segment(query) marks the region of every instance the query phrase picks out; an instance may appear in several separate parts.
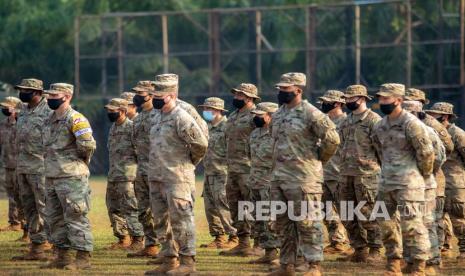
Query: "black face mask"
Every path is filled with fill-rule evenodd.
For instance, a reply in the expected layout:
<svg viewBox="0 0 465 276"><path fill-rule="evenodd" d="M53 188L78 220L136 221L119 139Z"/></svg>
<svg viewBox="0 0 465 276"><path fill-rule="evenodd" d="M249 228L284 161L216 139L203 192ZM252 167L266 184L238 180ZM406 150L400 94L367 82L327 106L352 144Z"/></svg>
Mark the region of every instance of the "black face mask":
<svg viewBox="0 0 465 276"><path fill-rule="evenodd" d="M160 99L154 98L152 99L153 107L156 109L162 109L165 104L165 103L164 99Z"/></svg>
<svg viewBox="0 0 465 276"><path fill-rule="evenodd" d="M238 109L240 109L244 107L245 106L245 102L244 100L236 99L234 97L233 102L233 106L237 108Z"/></svg>
<svg viewBox="0 0 465 276"><path fill-rule="evenodd" d="M261 117L255 116L253 119L253 121L256 127L260 128L264 126L265 125L265 121L263 117Z"/></svg>
<svg viewBox="0 0 465 276"><path fill-rule="evenodd" d="M418 112L417 116L420 120L424 120L426 117L426 113L422 111L420 112Z"/></svg>
<svg viewBox="0 0 465 276"><path fill-rule="evenodd" d="M48 98L47 103L50 109L55 110L57 110L64 102L64 98L59 98L61 99L49 99Z"/></svg>
<svg viewBox="0 0 465 276"><path fill-rule="evenodd" d="M133 98L133 102L136 107L140 107L146 102L148 102L145 99L146 96L136 95Z"/></svg>
<svg viewBox="0 0 465 276"><path fill-rule="evenodd" d="M12 113L8 110L10 109L2 109L2 113L7 117L11 116Z"/></svg>
<svg viewBox="0 0 465 276"><path fill-rule="evenodd" d="M118 112L108 112L107 115L111 123L112 122L116 122L120 116L120 113Z"/></svg>
<svg viewBox="0 0 465 276"><path fill-rule="evenodd" d="M442 115L441 117L436 118L437 121L441 123L442 123L446 120L445 119Z"/></svg>
<svg viewBox="0 0 465 276"><path fill-rule="evenodd" d="M349 110L353 111L359 108L360 104L356 101L352 102L347 102L346 105Z"/></svg>
<svg viewBox="0 0 465 276"><path fill-rule="evenodd" d="M393 103L389 103L391 104L380 104L380 109L383 114L387 115L391 114L396 107L398 106Z"/></svg>
<svg viewBox="0 0 465 276"><path fill-rule="evenodd" d="M325 103L323 102L321 106L321 109L323 113L328 113L335 108L335 103Z"/></svg>
<svg viewBox="0 0 465 276"><path fill-rule="evenodd" d="M278 96L278 101L279 105L286 104L288 104L293 101L296 96L296 94L292 92L279 91Z"/></svg>
<svg viewBox="0 0 465 276"><path fill-rule="evenodd" d="M33 92L20 92L19 95L20 100L25 103L29 103L32 99L33 98L35 93Z"/></svg>

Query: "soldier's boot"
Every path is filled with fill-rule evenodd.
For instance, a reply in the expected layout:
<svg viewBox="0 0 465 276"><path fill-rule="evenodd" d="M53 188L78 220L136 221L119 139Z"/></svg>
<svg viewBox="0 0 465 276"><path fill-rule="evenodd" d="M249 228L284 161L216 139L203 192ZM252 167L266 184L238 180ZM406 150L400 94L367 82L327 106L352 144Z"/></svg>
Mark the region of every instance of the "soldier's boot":
<svg viewBox="0 0 465 276"><path fill-rule="evenodd" d="M294 264L282 264L279 269L268 274L266 275L269 276L295 276L295 269Z"/></svg>
<svg viewBox="0 0 465 276"><path fill-rule="evenodd" d="M139 236L141 237L132 237L132 241L130 246L126 248L128 249L127 250L132 252L136 252L140 251L144 249L144 236Z"/></svg>
<svg viewBox="0 0 465 276"><path fill-rule="evenodd" d="M428 265L428 263L425 267L425 275L430 276L435 276L436 274L436 265Z"/></svg>
<svg viewBox="0 0 465 276"><path fill-rule="evenodd" d="M44 251L48 253L54 252L53 251L54 247L53 244L52 244L47 241L43 244Z"/></svg>
<svg viewBox="0 0 465 276"><path fill-rule="evenodd" d="M91 261L90 263L91 256L90 252L78 250L76 254L76 256L75 261L65 266L64 267L65 270L86 270L91 268Z"/></svg>
<svg viewBox="0 0 465 276"><path fill-rule="evenodd" d="M57 248L56 251L57 251L57 255L55 259L40 267L42 269L63 269L64 267L73 263L73 254L72 250L63 248Z"/></svg>
<svg viewBox="0 0 465 276"><path fill-rule="evenodd" d="M456 259L459 261L461 261L465 260L465 252L460 252L460 254L458 255Z"/></svg>
<svg viewBox="0 0 465 276"><path fill-rule="evenodd" d="M265 254L263 257L257 258L259 259L249 261L249 264L271 264L271 262L278 259L279 258L278 251L278 250L274 248L272 249L265 249Z"/></svg>
<svg viewBox="0 0 465 276"><path fill-rule="evenodd" d="M160 265L164 263L164 257L155 257L151 260L147 261L147 263L145 264L150 265Z"/></svg>
<svg viewBox="0 0 465 276"><path fill-rule="evenodd" d="M131 244L131 240L129 236L127 234L126 236L120 237L118 241L119 242L117 242L113 244L108 247L107 246L107 250L117 250L124 249L128 248Z"/></svg>
<svg viewBox="0 0 465 276"><path fill-rule="evenodd" d="M28 231L27 229L23 229L23 234L19 239L15 240L19 242L30 243L30 239L29 236Z"/></svg>
<svg viewBox="0 0 465 276"><path fill-rule="evenodd" d="M144 274L145 275L162 275L169 271L170 271L177 268L180 265L177 257L164 257L159 259L163 259L163 261L161 265L157 268L153 270L146 271Z"/></svg>
<svg viewBox="0 0 465 276"><path fill-rule="evenodd" d="M239 241L238 245L233 248L228 250L222 251L218 254L225 256L254 256L250 244L250 237L246 235L242 235L244 236L239 236Z"/></svg>
<svg viewBox="0 0 465 276"><path fill-rule="evenodd" d="M238 245L239 240L238 237L239 236L234 235L230 235L228 240L226 244L224 246L225 249L232 248L233 248Z"/></svg>
<svg viewBox="0 0 465 276"><path fill-rule="evenodd" d="M12 232L20 231L22 230L21 225L22 224L9 224L8 226L0 229L0 232L7 232L14 231Z"/></svg>
<svg viewBox="0 0 465 276"><path fill-rule="evenodd" d="M412 263L410 274L408 275L415 276L425 276L425 272L426 262L423 260L414 260L413 265Z"/></svg>
<svg viewBox="0 0 465 276"><path fill-rule="evenodd" d="M43 261L49 260L45 254L44 250L44 246L43 242L42 244L33 243L32 242L30 251L29 251L22 255L12 257L13 262L14 261L34 261L38 260Z"/></svg>
<svg viewBox="0 0 465 276"><path fill-rule="evenodd" d="M254 243L251 252L252 255L255 256L261 257L264 256L265 252L265 251L259 244L259 242L257 238L255 240L254 238Z"/></svg>
<svg viewBox="0 0 465 276"><path fill-rule="evenodd" d="M382 257L380 248L371 248L370 247L369 252L367 259L367 262L370 263L380 263L378 262L382 261L383 257Z"/></svg>
<svg viewBox="0 0 465 276"><path fill-rule="evenodd" d="M280 267L280 261L279 259L280 258L276 259L270 262L269 266L268 271L272 272L278 270Z"/></svg>
<svg viewBox="0 0 465 276"><path fill-rule="evenodd" d="M337 260L340 261L350 262L363 263L367 262L369 253L369 248L367 247L363 247L361 248L357 248L353 254L345 257L338 258Z"/></svg>
<svg viewBox="0 0 465 276"><path fill-rule="evenodd" d="M180 258L180 265L176 268L165 273L168 275L174 276L189 275L192 273L196 272L195 265L195 260L193 256L185 256L181 255Z"/></svg>
<svg viewBox="0 0 465 276"><path fill-rule="evenodd" d="M321 271L321 267L320 262L310 262L309 264L309 268L306 273L303 274L303 276L320 276L322 275Z"/></svg>
<svg viewBox="0 0 465 276"><path fill-rule="evenodd" d="M386 268L384 274L384 276L402 276L401 265L401 260L399 259L388 259L387 261Z"/></svg>
<svg viewBox="0 0 465 276"><path fill-rule="evenodd" d="M227 238L227 236L223 234L220 235L217 235L213 241L208 244L203 244L199 247L203 248L218 249L224 249L229 247L225 247L228 241Z"/></svg>
<svg viewBox="0 0 465 276"><path fill-rule="evenodd" d="M307 272L309 269L309 264L305 259L303 256L298 256L296 260L295 267L295 271L298 272Z"/></svg>
<svg viewBox="0 0 465 276"><path fill-rule="evenodd" d="M413 263L409 262L404 262L402 263L401 261L401 269L402 273L403 273L407 274L411 272Z"/></svg>
<svg viewBox="0 0 465 276"><path fill-rule="evenodd" d="M346 253L349 249L347 245L343 243L333 243L335 244L328 245L328 246L324 248L324 253L327 254L342 254Z"/></svg>
<svg viewBox="0 0 465 276"><path fill-rule="evenodd" d="M129 258L150 257L156 257L160 251L159 246L153 245L149 245L147 246L141 250L140 251L128 253L127 256Z"/></svg>

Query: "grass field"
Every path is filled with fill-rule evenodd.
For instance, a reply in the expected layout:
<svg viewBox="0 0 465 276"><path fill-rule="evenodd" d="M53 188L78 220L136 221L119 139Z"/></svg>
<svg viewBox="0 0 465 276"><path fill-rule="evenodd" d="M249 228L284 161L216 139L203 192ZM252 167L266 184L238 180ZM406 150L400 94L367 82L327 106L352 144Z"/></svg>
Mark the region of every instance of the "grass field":
<svg viewBox="0 0 465 276"><path fill-rule="evenodd" d="M148 259L127 259L124 251L108 251L103 249L114 241L105 205L105 178L95 177L91 179L92 193L92 203L90 215L95 242L95 249L92 260L93 268L79 273L86 275L142 275L144 271L153 268L145 264ZM198 275L263 275L267 273L267 266L246 264L249 258L242 258L220 257L217 250L197 248L197 265ZM12 256L19 254L25 246L13 241L20 236L20 232L1 232L0 237L0 275L62 275L67 273L60 270L47 270L37 269L41 262L13 262L9 261ZM327 256L323 266L324 275L382 275L384 262L374 266L368 265L335 262L336 256ZM195 205L197 240L197 245L208 242L212 239L208 233L208 228L204 213L203 200L198 196ZM445 260L445 269L441 270L442 275L465 275L465 264L459 264L452 260ZM7 200L0 200L0 226L5 226L7 222L6 216L7 208ZM201 184L199 180L197 196L201 194Z"/></svg>

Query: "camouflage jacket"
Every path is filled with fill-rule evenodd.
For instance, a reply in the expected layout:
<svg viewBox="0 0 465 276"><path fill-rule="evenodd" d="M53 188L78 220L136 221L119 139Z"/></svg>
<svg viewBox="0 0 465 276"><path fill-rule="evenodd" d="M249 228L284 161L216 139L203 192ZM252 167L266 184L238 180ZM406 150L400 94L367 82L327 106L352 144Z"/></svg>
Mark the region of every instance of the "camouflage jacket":
<svg viewBox="0 0 465 276"><path fill-rule="evenodd" d="M446 189L461 189L465 188L465 131L453 124L448 127L448 131L451 136L454 143L454 150L449 156L448 154L447 160L443 166L443 170L446 178Z"/></svg>
<svg viewBox="0 0 465 276"><path fill-rule="evenodd" d="M425 188L425 183L424 179L429 177L433 173L434 155L432 143L424 126L416 117L407 111L403 110L401 114L391 123L386 115L380 122L376 124L373 130L373 139L375 147L381 159L382 168L379 189L385 191L391 191L397 189L408 189Z"/></svg>
<svg viewBox="0 0 465 276"><path fill-rule="evenodd" d="M126 118L126 120L120 125L113 124L110 130L108 138L109 164L108 181L134 181L136 176L137 166L137 162L133 134L133 123L130 119Z"/></svg>
<svg viewBox="0 0 465 276"><path fill-rule="evenodd" d="M341 144L340 148L341 156L341 160L340 171L342 175L356 176L357 175L369 175L378 174L380 170L379 158L376 156L376 152L371 139L372 131L375 124L381 120L381 117L370 109L368 109L360 114L349 114L340 127L340 132Z"/></svg>
<svg viewBox="0 0 465 276"><path fill-rule="evenodd" d="M271 181L287 182L288 186L296 185L296 187L301 187L308 193L322 193L323 173L322 162L328 161L335 152L340 142L336 127L332 121L328 117L304 99L298 106L289 109L284 104L273 116L271 130L274 141L273 160L273 165Z"/></svg>
<svg viewBox="0 0 465 276"><path fill-rule="evenodd" d="M207 152L203 161L205 173L205 175L227 175L226 145L225 132L225 127L227 119L225 115L220 122L215 125L209 124L209 133L208 148Z"/></svg>
<svg viewBox="0 0 465 276"><path fill-rule="evenodd" d="M434 152L434 157L433 174L429 176L429 177L425 179L425 189L436 189L436 196L438 196L438 189L444 190L444 186L438 186L441 184L436 180L435 173L440 170L442 166L446 160L446 151L444 145L436 131L430 127L425 125L426 130L430 139L431 140Z"/></svg>
<svg viewBox="0 0 465 276"><path fill-rule="evenodd" d="M69 107L62 116L58 117L53 111L45 123L44 135L45 157L45 176L49 178L61 178L65 177L89 175L89 171L88 166L92 156L96 148L96 143L92 135L92 130L89 121L80 113Z"/></svg>
<svg viewBox="0 0 465 276"><path fill-rule="evenodd" d="M324 180L327 181L339 181L340 177L340 168L339 168L341 161L341 152L339 148L337 151L331 158L324 166ZM334 124L336 125L336 129L340 132L340 126L347 116L347 115L348 114L344 113L338 117L333 119Z"/></svg>
<svg viewBox="0 0 465 276"><path fill-rule="evenodd" d="M446 127L436 120L435 118L428 114L424 114L426 115L424 119L422 119L422 123L423 122L428 126L432 128L436 131L444 146L446 151L446 154L449 154L453 152L454 148L454 144L451 137L446 128Z"/></svg>
<svg viewBox="0 0 465 276"><path fill-rule="evenodd" d="M207 124L199 114L195 108L190 104L180 99L176 99L176 103L190 115L195 121L201 129L207 138L208 138L208 126Z"/></svg>
<svg viewBox="0 0 465 276"><path fill-rule="evenodd" d="M0 124L0 138L1 152L2 164L4 168L12 169L16 169L16 158L17 154L16 137L16 121L11 122L7 116Z"/></svg>
<svg viewBox="0 0 465 276"><path fill-rule="evenodd" d="M241 111L237 110L231 113L226 123L226 130L225 132L227 144L227 151L228 173L232 172L235 173L242 173L246 174L250 173L251 162L250 157L250 149L249 140L250 134L255 127L253 120L254 115L249 112L255 110L255 105L252 108Z"/></svg>
<svg viewBox="0 0 465 276"><path fill-rule="evenodd" d="M269 129L265 128L257 128L252 131L250 138L251 164L251 168L248 183L250 188L255 189L260 189L265 188L270 186L271 171L272 165L273 148L274 142L273 138Z"/></svg>
<svg viewBox="0 0 465 276"><path fill-rule="evenodd" d="M194 191L195 179L194 171L196 166L202 159L207 151L208 143L207 138L202 130L191 116L177 104L169 113L156 112L153 118L153 125L150 132L150 141L151 149L149 159L150 168L149 175L149 180L158 182L167 183L173 186L174 196L175 197L191 201L192 192Z"/></svg>
<svg viewBox="0 0 465 276"><path fill-rule="evenodd" d="M150 140L150 130L152 126L152 110L143 110L134 118L133 125L133 136L135 148L135 152L137 157L137 176L148 176L149 166Z"/></svg>
<svg viewBox="0 0 465 276"><path fill-rule="evenodd" d="M17 126L17 148L18 152L17 161L17 173L30 174L44 174L44 154L43 137L44 121L50 116L51 111L47 104L47 100L43 97L38 105L30 110L26 104L18 115Z"/></svg>

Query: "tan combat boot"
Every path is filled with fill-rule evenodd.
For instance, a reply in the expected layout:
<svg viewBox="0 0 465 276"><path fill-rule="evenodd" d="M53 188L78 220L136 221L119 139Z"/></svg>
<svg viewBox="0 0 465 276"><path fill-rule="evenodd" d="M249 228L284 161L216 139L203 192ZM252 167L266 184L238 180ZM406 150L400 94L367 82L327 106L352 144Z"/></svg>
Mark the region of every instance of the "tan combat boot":
<svg viewBox="0 0 465 276"><path fill-rule="evenodd" d="M411 270L409 275L414 276L425 276L425 272L426 262L423 260L414 260L413 264L412 265Z"/></svg>
<svg viewBox="0 0 465 276"><path fill-rule="evenodd" d="M179 266L179 262L177 257L163 257L163 263L157 268L153 270L146 271L144 274L145 275L158 275L163 274L167 272L177 268Z"/></svg>
<svg viewBox="0 0 465 276"><path fill-rule="evenodd" d="M90 252L86 251L82 251L78 250L76 254L76 256L75 261L65 266L64 267L65 270L83 270L90 269L91 265L90 261L91 257Z"/></svg>
<svg viewBox="0 0 465 276"><path fill-rule="evenodd" d="M380 248L371 248L370 247L368 256L367 258L367 262L372 264L379 263L381 260L382 262L383 257L382 257Z"/></svg>
<svg viewBox="0 0 465 276"><path fill-rule="evenodd" d="M7 232L14 231L12 232L20 231L22 230L21 225L22 224L9 224L8 226L0 229L0 232Z"/></svg>
<svg viewBox="0 0 465 276"><path fill-rule="evenodd" d="M232 248L238 245L239 240L237 236L233 235L231 235L230 234L229 239L225 245L224 246L225 249Z"/></svg>
<svg viewBox="0 0 465 276"><path fill-rule="evenodd" d="M254 256L250 244L250 240L249 236L243 235L245 236L239 236L239 242L237 246L229 250L223 251L220 252L220 255L227 256Z"/></svg>
<svg viewBox="0 0 465 276"><path fill-rule="evenodd" d="M181 255L180 258L180 265L176 268L165 273L168 275L174 276L180 275L178 276L185 275L190 275L190 273L196 272L195 265L195 260L193 256L185 256Z"/></svg>
<svg viewBox="0 0 465 276"><path fill-rule="evenodd" d="M27 229L23 229L23 234L19 239L15 240L19 242L30 243L30 239L29 236L28 231Z"/></svg>
<svg viewBox="0 0 465 276"><path fill-rule="evenodd" d="M255 260L252 260L247 263L252 264L271 264L272 262L273 261L278 259L279 257L278 250L276 249L265 249L265 255Z"/></svg>
<svg viewBox="0 0 465 276"><path fill-rule="evenodd" d="M402 276L401 267L401 260L399 259L389 259L387 260L386 269L384 273L384 276Z"/></svg>
<svg viewBox="0 0 465 276"><path fill-rule="evenodd" d="M269 276L295 276L295 269L294 264L282 264L279 269L275 271L268 274L266 275Z"/></svg>
<svg viewBox="0 0 465 276"><path fill-rule="evenodd" d="M369 252L369 248L367 247L361 247L363 248L359 248L355 249L355 252L351 255L345 256L347 257L343 257L336 259L339 261L349 262L362 263L366 263L368 259Z"/></svg>
<svg viewBox="0 0 465 276"><path fill-rule="evenodd" d="M298 272L307 272L309 269L309 264L305 259L303 256L297 256L295 266L295 271Z"/></svg>
<svg viewBox="0 0 465 276"><path fill-rule="evenodd" d="M107 250L117 250L124 249L128 248L131 244L131 240L129 236L127 235L120 238L119 238L118 242L117 242L113 244L108 247L107 246Z"/></svg>
<svg viewBox="0 0 465 276"><path fill-rule="evenodd" d="M56 251L57 251L57 255L55 259L48 263L40 267L42 269L63 269L64 267L73 263L73 254L72 250L65 248L57 248Z"/></svg>
<svg viewBox="0 0 465 276"><path fill-rule="evenodd" d="M217 235L213 241L208 244L203 244L199 247L203 248L218 249L222 249L226 248L225 246L227 243L227 236L225 235Z"/></svg>
<svg viewBox="0 0 465 276"><path fill-rule="evenodd" d="M130 246L126 248L128 249L127 250L132 252L136 252L140 251L144 249L144 236L140 236L142 237L132 237L132 241Z"/></svg>
<svg viewBox="0 0 465 276"><path fill-rule="evenodd" d="M303 274L303 276L321 276L321 269L320 262L310 262L308 271Z"/></svg>
<svg viewBox="0 0 465 276"><path fill-rule="evenodd" d="M129 258L148 257L156 257L160 251L159 246L154 245L150 245L148 246L147 246L143 249L139 251L131 253L128 253L127 256Z"/></svg>
<svg viewBox="0 0 465 276"><path fill-rule="evenodd" d="M333 243L335 244L328 245L328 246L324 248L324 253L327 254L343 254L348 251L348 246L342 243Z"/></svg>
<svg viewBox="0 0 465 276"><path fill-rule="evenodd" d="M426 265L425 270L425 275L429 276L433 276L437 275L436 270L437 265Z"/></svg>
<svg viewBox="0 0 465 276"><path fill-rule="evenodd" d="M30 251L27 252L23 255L11 257L13 261L34 261L38 260L43 261L49 260L48 259L44 252L44 244L41 244L33 243L32 242Z"/></svg>

